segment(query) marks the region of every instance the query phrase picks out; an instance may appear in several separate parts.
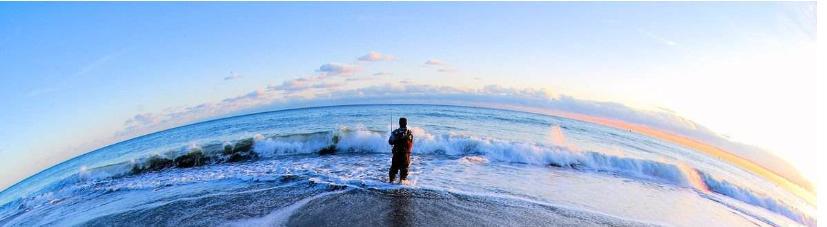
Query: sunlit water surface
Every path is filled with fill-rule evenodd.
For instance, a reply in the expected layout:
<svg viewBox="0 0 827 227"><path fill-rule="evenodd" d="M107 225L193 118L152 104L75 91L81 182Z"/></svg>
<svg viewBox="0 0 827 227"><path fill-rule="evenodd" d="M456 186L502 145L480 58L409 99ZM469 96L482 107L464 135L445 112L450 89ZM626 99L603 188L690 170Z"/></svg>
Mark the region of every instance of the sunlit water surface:
<svg viewBox="0 0 827 227"><path fill-rule="evenodd" d="M815 225L812 206L762 178L689 149L625 130L615 129L564 118L512 111L450 106L418 105L363 105L284 110L215 120L167 130L105 147L48 169L0 193L0 224L16 226L47 225L109 225L113 224L204 225L507 225L674 225L680 226ZM390 155L387 137L392 124L400 116L407 117L415 138L410 180L407 184L386 184Z"/></svg>

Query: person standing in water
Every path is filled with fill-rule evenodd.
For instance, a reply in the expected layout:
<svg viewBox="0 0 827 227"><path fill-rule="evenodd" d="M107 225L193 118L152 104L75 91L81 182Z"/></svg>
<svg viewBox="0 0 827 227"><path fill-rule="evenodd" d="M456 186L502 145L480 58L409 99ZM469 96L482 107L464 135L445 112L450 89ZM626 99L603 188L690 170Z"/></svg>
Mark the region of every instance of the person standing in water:
<svg viewBox="0 0 827 227"><path fill-rule="evenodd" d="M411 131L406 128L407 124L407 119L403 117L399 119L399 128L392 132L388 141L391 146L392 144L392 161L389 173L389 182L392 184L398 171L400 175L400 182L405 181L408 174L408 168L410 164L413 141L413 136Z"/></svg>

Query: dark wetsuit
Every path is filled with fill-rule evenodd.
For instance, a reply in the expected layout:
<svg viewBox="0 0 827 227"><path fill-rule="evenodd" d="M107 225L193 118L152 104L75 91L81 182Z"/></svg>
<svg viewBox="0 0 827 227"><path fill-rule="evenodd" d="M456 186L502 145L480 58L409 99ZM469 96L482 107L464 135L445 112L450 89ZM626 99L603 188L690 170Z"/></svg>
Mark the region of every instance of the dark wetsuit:
<svg viewBox="0 0 827 227"><path fill-rule="evenodd" d="M393 146L392 151L393 156L392 158L392 162L389 173L389 181L393 183L396 173L399 172L401 180L406 180L408 173L408 168L410 164L413 141L413 136L411 131L404 127L392 131L388 143Z"/></svg>

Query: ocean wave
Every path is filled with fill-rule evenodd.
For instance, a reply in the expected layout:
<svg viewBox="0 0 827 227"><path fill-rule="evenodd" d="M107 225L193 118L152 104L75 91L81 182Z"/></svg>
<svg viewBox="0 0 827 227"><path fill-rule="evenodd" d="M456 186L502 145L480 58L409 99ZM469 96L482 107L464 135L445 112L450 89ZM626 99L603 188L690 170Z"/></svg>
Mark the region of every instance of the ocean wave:
<svg viewBox="0 0 827 227"><path fill-rule="evenodd" d="M458 135L433 135L420 128L412 128L416 138L413 154L438 154L456 156L484 157L488 160L504 162L543 165L580 170L606 172L632 178L649 180L714 192L785 216L805 225L814 225L814 220L782 202L725 181L717 180L709 175L683 164L626 157L588 151L577 151L559 146L551 146ZM287 154L312 153L331 146L338 152L386 153L391 151L385 140L386 136L379 132L363 130L344 129L329 135L318 137L307 143L293 141L287 142L271 139L257 140L256 151L277 156ZM339 143L331 143L336 139ZM326 145L325 140L331 141Z"/></svg>
<svg viewBox="0 0 827 227"><path fill-rule="evenodd" d="M77 176L81 179L100 179L139 174L171 168L187 168L206 165L262 159L271 159L293 155L322 155L338 153L390 153L390 147L387 143L387 132L373 131L364 129L343 127L333 131L301 134L269 136L260 135L235 141L220 142L201 145L193 144L161 154L151 154L139 159L93 168L83 167ZM492 161L550 166L580 170L607 172L624 176L667 183L682 186L692 186L685 170L676 164L657 161L633 158L588 151L577 151L564 147L510 141L453 134L433 135L420 128L411 128L416 136L413 154L456 156L480 156Z"/></svg>
<svg viewBox="0 0 827 227"><path fill-rule="evenodd" d="M708 190L748 204L764 208L775 213L780 214L800 223L810 226L817 226L816 220L777 200L773 198L733 184L725 180L718 179L704 172L698 171L702 179Z"/></svg>
<svg viewBox="0 0 827 227"><path fill-rule="evenodd" d="M413 154L426 155L440 155L456 157L473 157L476 163L486 163L490 161L550 166L581 171L601 172L629 178L640 179L714 192L788 217L803 224L815 223L815 221L781 202L727 182L679 163L662 160L651 160L628 157L616 153L610 154L592 151L581 151L560 146L536 144L454 134L433 135L420 128L411 128L415 136ZM390 153L390 147L387 143L388 132L354 128L343 127L332 131L287 135L260 135L233 141L214 142L205 144L192 144L160 154L151 154L139 159L93 168L82 167L79 173L54 184L41 192L53 191L63 186L86 180L96 180L144 174L169 169L179 169L226 163L239 162L261 159L277 159L284 156L303 155L324 155L342 153ZM35 200L41 203L55 196L48 193L40 193ZM18 200L3 206L29 206Z"/></svg>

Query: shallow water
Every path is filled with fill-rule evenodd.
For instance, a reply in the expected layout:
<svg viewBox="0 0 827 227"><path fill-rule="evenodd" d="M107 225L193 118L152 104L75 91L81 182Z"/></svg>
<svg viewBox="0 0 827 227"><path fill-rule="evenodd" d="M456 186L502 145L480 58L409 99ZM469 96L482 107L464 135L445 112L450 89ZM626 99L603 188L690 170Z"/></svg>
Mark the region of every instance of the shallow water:
<svg viewBox="0 0 827 227"><path fill-rule="evenodd" d="M686 148L634 133L558 117L511 111L449 106L417 105L370 105L314 108L270 112L216 120L163 131L102 148L48 169L0 193L0 225L129 225L133 224L190 225L434 225L671 225L686 226L789 225L816 224L812 214L815 209L793 195L754 175ZM390 157L387 136L392 120L404 114L408 118L415 137L410 183L403 185L385 183ZM196 157L194 164L182 166L179 160ZM333 146L333 155L318 155L319 151ZM243 149L245 141L250 142L249 151Z"/></svg>

